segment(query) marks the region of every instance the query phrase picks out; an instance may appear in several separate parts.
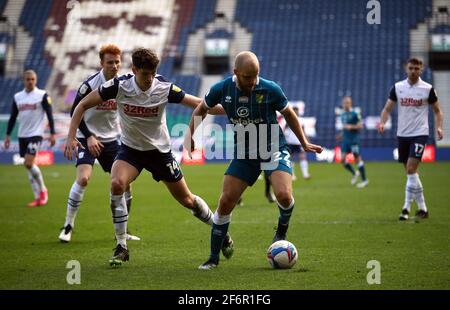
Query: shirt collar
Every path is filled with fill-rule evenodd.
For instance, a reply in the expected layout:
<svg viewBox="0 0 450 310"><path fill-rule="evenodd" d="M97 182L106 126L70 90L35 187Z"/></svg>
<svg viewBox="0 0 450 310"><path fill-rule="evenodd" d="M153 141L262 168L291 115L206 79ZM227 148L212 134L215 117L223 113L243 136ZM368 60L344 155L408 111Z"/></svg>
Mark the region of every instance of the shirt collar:
<svg viewBox="0 0 450 310"><path fill-rule="evenodd" d="M136 80L136 76L134 75L132 79L132 83L135 91L138 96L142 95L140 94L145 94L148 98L150 95L152 87L153 89L154 82L156 78L156 77L153 79L151 87L147 90L145 92L141 90L139 86L137 85Z"/></svg>
<svg viewBox="0 0 450 310"><path fill-rule="evenodd" d="M232 82L236 83L236 86L238 86L237 79L236 75L233 75L232 78ZM255 88L256 90L256 86L259 86L260 79L258 75L257 77L257 80Z"/></svg>
<svg viewBox="0 0 450 310"><path fill-rule="evenodd" d="M418 86L422 81L421 77L419 77L416 83L412 85L409 83L409 79L407 78L406 77L406 82L409 87L411 87Z"/></svg>
<svg viewBox="0 0 450 310"><path fill-rule="evenodd" d="M106 82L106 78L104 74L103 69L100 71L101 84L102 82L102 84Z"/></svg>

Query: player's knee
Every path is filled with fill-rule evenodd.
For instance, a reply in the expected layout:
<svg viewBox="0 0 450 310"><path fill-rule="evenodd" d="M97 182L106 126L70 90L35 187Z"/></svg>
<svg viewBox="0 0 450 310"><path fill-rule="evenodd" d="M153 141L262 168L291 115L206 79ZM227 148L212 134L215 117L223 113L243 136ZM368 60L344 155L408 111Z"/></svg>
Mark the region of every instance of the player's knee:
<svg viewBox="0 0 450 310"><path fill-rule="evenodd" d="M127 185L124 181L119 178L113 178L111 181L111 192L114 194L121 194L126 191L125 190L127 186Z"/></svg>
<svg viewBox="0 0 450 310"><path fill-rule="evenodd" d="M89 181L89 177L87 176L81 176L77 178L77 181L78 185L83 186L81 187L85 187L87 186Z"/></svg>
<svg viewBox="0 0 450 310"><path fill-rule="evenodd" d="M228 209L233 208L239 199L239 196L236 200L230 193L223 192L221 196L219 202L219 206L220 206L225 209Z"/></svg>
<svg viewBox="0 0 450 310"><path fill-rule="evenodd" d="M25 161L24 164L25 168L29 170L32 168L33 164L34 163Z"/></svg>
<svg viewBox="0 0 450 310"><path fill-rule="evenodd" d="M277 192L275 195L277 199L278 203L284 206L289 206L291 203L292 198L292 194L290 190L286 188L287 189L283 189Z"/></svg>
<svg viewBox="0 0 450 310"><path fill-rule="evenodd" d="M407 174L412 174L416 173L417 170L415 166L408 165L407 164L406 169Z"/></svg>

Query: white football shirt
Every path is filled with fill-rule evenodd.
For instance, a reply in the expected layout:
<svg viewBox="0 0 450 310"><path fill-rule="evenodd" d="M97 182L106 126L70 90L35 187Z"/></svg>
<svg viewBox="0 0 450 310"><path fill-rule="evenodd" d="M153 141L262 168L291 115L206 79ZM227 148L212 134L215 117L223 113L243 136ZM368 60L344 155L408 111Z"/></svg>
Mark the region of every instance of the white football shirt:
<svg viewBox="0 0 450 310"><path fill-rule="evenodd" d="M18 111L18 118L19 124L18 133L18 137L23 138L37 136L43 136L46 123L44 120L46 113L43 107L43 100L47 101L48 97L45 90L35 87L35 89L29 93L24 90L15 94L14 97L14 103L17 107Z"/></svg>
<svg viewBox="0 0 450 310"><path fill-rule="evenodd" d="M142 91L136 83L134 74L131 74L110 80L99 87L99 93L104 101L116 99L122 133L121 138L121 142L134 149L142 151L157 149L161 152L165 153L171 151L170 142L170 138L166 122L166 113L165 108L168 102L173 103L180 103L185 96L185 92L170 82L160 75L156 75L152 82L152 86L146 91Z"/></svg>
<svg viewBox="0 0 450 310"><path fill-rule="evenodd" d="M85 111L83 119L89 131L101 142L110 142L116 140L120 134L116 100L114 99L110 99L95 107ZM106 82L106 80L102 70L90 76L79 88L74 104L78 104L81 100L91 92ZM79 128L77 132L77 138L86 138Z"/></svg>
<svg viewBox="0 0 450 310"><path fill-rule="evenodd" d="M429 136L429 126L428 121L429 105L436 103L438 99L435 91L431 84L427 83L419 78L416 84L410 85L407 79L395 83L390 92L389 99L395 102L398 102L398 121L397 136L402 137L425 136Z"/></svg>

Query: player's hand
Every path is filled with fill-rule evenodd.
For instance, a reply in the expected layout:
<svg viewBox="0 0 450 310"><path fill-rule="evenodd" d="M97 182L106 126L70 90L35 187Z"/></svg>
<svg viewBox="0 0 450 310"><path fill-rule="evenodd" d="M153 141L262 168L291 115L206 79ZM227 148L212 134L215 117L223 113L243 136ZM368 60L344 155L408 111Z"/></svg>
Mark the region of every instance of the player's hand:
<svg viewBox="0 0 450 310"><path fill-rule="evenodd" d="M53 147L56 143L56 141L55 134L51 134L49 139L50 141L50 146Z"/></svg>
<svg viewBox="0 0 450 310"><path fill-rule="evenodd" d="M378 131L382 136L384 133L384 125L385 124L381 123L378 125Z"/></svg>
<svg viewBox="0 0 450 310"><path fill-rule="evenodd" d="M87 140L87 144L89 152L95 157L101 156L100 155L100 154L104 146L101 142L97 140L95 136L91 135Z"/></svg>
<svg viewBox="0 0 450 310"><path fill-rule="evenodd" d="M6 136L4 142L4 148L7 149L10 147L10 137L8 136Z"/></svg>
<svg viewBox="0 0 450 310"><path fill-rule="evenodd" d="M309 143L307 143L304 147L303 145L303 149L307 152L319 153L320 154L323 150L323 148L321 146Z"/></svg>
<svg viewBox="0 0 450 310"><path fill-rule="evenodd" d="M443 130L442 128L438 128L437 130L438 140L442 140L444 136L443 134Z"/></svg>
<svg viewBox="0 0 450 310"><path fill-rule="evenodd" d="M84 148L80 142L75 138L70 138L68 137L66 141L66 145L64 151L64 157L65 157L70 160L72 160L73 156L74 153L75 155L75 157L78 158L78 147L84 149Z"/></svg>

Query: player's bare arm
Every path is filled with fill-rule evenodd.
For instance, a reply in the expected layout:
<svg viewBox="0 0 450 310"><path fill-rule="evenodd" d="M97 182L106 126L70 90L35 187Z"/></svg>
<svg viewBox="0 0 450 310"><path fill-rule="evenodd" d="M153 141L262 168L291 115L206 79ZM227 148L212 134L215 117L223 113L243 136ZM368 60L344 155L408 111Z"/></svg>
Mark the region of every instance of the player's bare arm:
<svg viewBox="0 0 450 310"><path fill-rule="evenodd" d="M199 105L202 103L203 99L200 98L189 94L186 94L181 103L190 108L194 109ZM207 114L214 115L221 115L226 114L224 108L219 104L214 107L207 110Z"/></svg>
<svg viewBox="0 0 450 310"><path fill-rule="evenodd" d="M378 129L379 133L382 134L384 133L384 127L389 118L390 114L392 111L395 105L395 101L393 101L390 99L388 99L382 111L380 119L380 123Z"/></svg>
<svg viewBox="0 0 450 310"><path fill-rule="evenodd" d="M433 104L432 103L432 108L435 115L436 123L436 129L438 137L438 140L442 140L443 138L443 115L442 111L440 107L439 101L438 101Z"/></svg>
<svg viewBox="0 0 450 310"><path fill-rule="evenodd" d="M308 152L321 153L323 149L322 148L321 146L312 144L308 141L296 114L290 106L287 107L287 108L282 111L281 112L285 119L287 124L289 127L295 134L299 140L302 145L303 149Z"/></svg>
<svg viewBox="0 0 450 310"><path fill-rule="evenodd" d="M198 105L194 110L191 117L189 124L189 128L186 133L185 136L183 146L188 151L189 155L195 148L193 137L194 133L196 129L201 123L201 122L206 116L206 115L210 109L207 107L206 103L202 100L201 104ZM200 122L194 120L201 120Z"/></svg>
<svg viewBox="0 0 450 310"><path fill-rule="evenodd" d="M66 142L66 146L64 152L64 156L70 160L72 160L72 153L76 151L77 147L83 147L76 138L76 131L83 117L86 110L90 108L94 107L102 103L103 101L99 94L98 90L95 90L88 95L84 98L82 100L75 109L73 115L71 119L68 136Z"/></svg>

